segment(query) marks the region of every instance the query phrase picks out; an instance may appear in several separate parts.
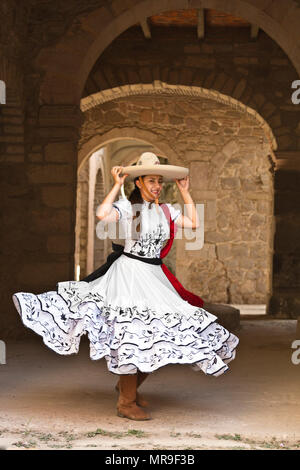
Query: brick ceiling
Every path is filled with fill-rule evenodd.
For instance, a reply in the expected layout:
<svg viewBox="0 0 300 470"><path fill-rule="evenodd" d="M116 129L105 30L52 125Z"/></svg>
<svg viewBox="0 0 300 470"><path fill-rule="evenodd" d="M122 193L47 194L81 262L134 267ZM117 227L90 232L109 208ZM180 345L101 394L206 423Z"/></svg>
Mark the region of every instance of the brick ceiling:
<svg viewBox="0 0 300 470"><path fill-rule="evenodd" d="M198 9L190 9L188 10L181 10L171 11L165 12L161 14L152 16L149 19L149 23L155 26L181 26L185 27L189 26L193 27L197 26L198 20ZM205 19L205 23L207 26L222 27L226 26L231 27L241 27L250 26L250 23L243 19L216 10L210 9L204 10Z"/></svg>

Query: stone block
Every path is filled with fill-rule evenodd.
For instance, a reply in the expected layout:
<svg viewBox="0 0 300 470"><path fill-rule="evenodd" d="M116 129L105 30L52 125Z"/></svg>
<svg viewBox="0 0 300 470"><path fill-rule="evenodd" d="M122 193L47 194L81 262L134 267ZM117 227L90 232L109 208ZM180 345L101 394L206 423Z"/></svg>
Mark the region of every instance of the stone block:
<svg viewBox="0 0 300 470"><path fill-rule="evenodd" d="M266 193L261 192L250 191L248 191L244 194L247 199L252 200L270 200L270 195Z"/></svg>
<svg viewBox="0 0 300 470"><path fill-rule="evenodd" d="M47 249L49 253L60 254L68 254L72 253L73 249L73 242L68 235L50 235L47 239Z"/></svg>
<svg viewBox="0 0 300 470"><path fill-rule="evenodd" d="M240 310L236 308L226 304L217 304L209 303L205 302L203 308L214 315L218 317L217 322L229 331L237 330L240 326Z"/></svg>
<svg viewBox="0 0 300 470"><path fill-rule="evenodd" d="M42 105L39 109L39 125L43 128L52 127L56 128L58 126L66 127L67 126L78 128L82 122L83 118L83 114L80 109L79 105Z"/></svg>
<svg viewBox="0 0 300 470"><path fill-rule="evenodd" d="M185 60L185 66L187 67L200 68L211 69L215 68L216 58L209 56L197 56L191 55L193 56L187 56Z"/></svg>
<svg viewBox="0 0 300 470"><path fill-rule="evenodd" d="M233 92L232 95L234 98L239 99L242 95L245 90L247 85L247 81L245 79L241 79L243 80L240 80Z"/></svg>
<svg viewBox="0 0 300 470"><path fill-rule="evenodd" d="M223 234L214 230L215 231L206 231L205 234L205 242L208 243L213 243L213 244L224 241L224 237Z"/></svg>
<svg viewBox="0 0 300 470"><path fill-rule="evenodd" d="M200 54L202 49L200 44L190 44L185 46L184 47L184 53L187 54ZM204 52L203 49L202 52Z"/></svg>
<svg viewBox="0 0 300 470"><path fill-rule="evenodd" d="M266 223L266 216L261 214L256 213L251 216L249 222L250 220L250 227L252 227L256 228L260 226L264 226Z"/></svg>
<svg viewBox="0 0 300 470"><path fill-rule="evenodd" d="M62 124L62 127L40 127L36 129L37 138L41 141L47 143L52 140L56 140L76 142L78 141L79 133L79 128L75 127L64 127Z"/></svg>
<svg viewBox="0 0 300 470"><path fill-rule="evenodd" d="M33 165L29 165L27 175L28 173L28 177L29 183L34 184L68 183L72 183L75 177L74 173L74 169L72 165L65 165L63 164L59 165L51 164L43 165L35 164L37 165L31 164Z"/></svg>
<svg viewBox="0 0 300 470"><path fill-rule="evenodd" d="M44 234L54 234L58 233L63 234L70 233L71 229L71 215L70 211L62 209L58 210L54 212L50 209L44 209L40 211L35 211L31 213L32 229L39 233Z"/></svg>
<svg viewBox="0 0 300 470"><path fill-rule="evenodd" d="M194 200L200 201L211 200L216 200L217 196L217 195L216 191L203 190L199 188L200 189L193 189L192 195L193 193Z"/></svg>
<svg viewBox="0 0 300 470"><path fill-rule="evenodd" d="M241 181L241 187L243 191L254 191L259 189L260 187L260 185L255 181L249 178L250 179L245 179L241 178L240 183Z"/></svg>
<svg viewBox="0 0 300 470"><path fill-rule="evenodd" d="M0 143L3 142L14 144L19 143L23 143L24 141L24 136L23 134L21 135L0 135Z"/></svg>
<svg viewBox="0 0 300 470"><path fill-rule="evenodd" d="M255 260L250 258L244 257L246 258L240 258L239 260L239 264L240 268L244 269L249 270L253 269L255 266Z"/></svg>
<svg viewBox="0 0 300 470"><path fill-rule="evenodd" d="M224 260L229 259L232 255L231 244L229 243L227 244L218 244L216 248L218 257L220 260Z"/></svg>
<svg viewBox="0 0 300 470"><path fill-rule="evenodd" d="M14 134L18 135L23 134L24 130L23 126L14 125L16 126L9 125L5 125L3 129L3 132L6 134Z"/></svg>
<svg viewBox="0 0 300 470"><path fill-rule="evenodd" d="M223 147L222 152L227 157L229 157L240 151L239 145L237 144L236 140L231 140Z"/></svg>
<svg viewBox="0 0 300 470"><path fill-rule="evenodd" d="M146 123L152 123L153 116L152 111L153 110L144 109L146 110L142 110L140 114L140 121Z"/></svg>
<svg viewBox="0 0 300 470"><path fill-rule="evenodd" d="M170 124L175 126L179 126L184 124L184 118L179 116L169 115L169 120Z"/></svg>
<svg viewBox="0 0 300 470"><path fill-rule="evenodd" d="M190 169L190 174L191 186L193 189L197 189L212 190L216 188L218 177L215 167L211 163L207 162L191 162Z"/></svg>
<svg viewBox="0 0 300 470"><path fill-rule="evenodd" d="M45 162L62 163L66 163L75 162L77 157L77 151L75 145L71 142L59 142L55 143L50 143L46 145L45 150Z"/></svg>
<svg viewBox="0 0 300 470"><path fill-rule="evenodd" d="M43 154L39 153L29 153L28 156L29 161L33 163L39 163L43 161Z"/></svg>
<svg viewBox="0 0 300 470"><path fill-rule="evenodd" d="M222 189L227 190L235 190L240 189L240 179L237 177L228 177L226 178L220 178L220 182Z"/></svg>
<svg viewBox="0 0 300 470"><path fill-rule="evenodd" d="M253 95L253 99L257 105L257 108L260 108L266 101L265 95L264 95L260 93L256 93Z"/></svg>
<svg viewBox="0 0 300 470"><path fill-rule="evenodd" d="M4 154L0 155L0 162L3 163L23 163L25 158L24 159L24 154L19 155L15 154Z"/></svg>
<svg viewBox="0 0 300 470"><path fill-rule="evenodd" d="M7 145L6 148L6 153L11 154L20 154L24 153L24 145L20 144L22 145Z"/></svg>
<svg viewBox="0 0 300 470"><path fill-rule="evenodd" d="M232 246L232 256L239 258L246 257L249 255L249 249L246 243L240 244L233 243Z"/></svg>
<svg viewBox="0 0 300 470"><path fill-rule="evenodd" d="M257 65L258 63L258 58L256 57L234 57L233 60L234 64L239 65Z"/></svg>
<svg viewBox="0 0 300 470"><path fill-rule="evenodd" d="M73 186L59 186L53 185L55 186L46 186L42 188L42 200L45 205L49 207L55 208L72 207L74 200L76 196L73 190Z"/></svg>
<svg viewBox="0 0 300 470"><path fill-rule="evenodd" d="M220 91L222 91L223 94L230 95L233 93L234 88L236 84L236 80L232 79L234 78L229 78L225 83Z"/></svg>
<svg viewBox="0 0 300 470"><path fill-rule="evenodd" d="M274 114L277 108L276 107L272 102L268 102L264 104L260 111L263 117L267 118Z"/></svg>
<svg viewBox="0 0 300 470"><path fill-rule="evenodd" d="M110 110L112 111L108 111L105 115L105 120L107 125L108 123L112 124L116 124L121 122L124 120L124 116L122 114L115 110Z"/></svg>
<svg viewBox="0 0 300 470"><path fill-rule="evenodd" d="M24 121L24 120L23 116L13 116L7 115L1 116L0 114L0 123L8 124L13 125L11 124L17 125L21 125ZM22 128L23 130L23 127Z"/></svg>

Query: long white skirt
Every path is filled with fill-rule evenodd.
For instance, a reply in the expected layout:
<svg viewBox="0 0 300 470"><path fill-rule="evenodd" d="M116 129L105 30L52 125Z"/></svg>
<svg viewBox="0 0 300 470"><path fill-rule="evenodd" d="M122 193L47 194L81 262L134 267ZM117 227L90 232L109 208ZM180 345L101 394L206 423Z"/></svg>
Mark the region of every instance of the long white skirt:
<svg viewBox="0 0 300 470"><path fill-rule="evenodd" d="M153 265L121 255L110 267L105 275L89 283L82 281L67 281L57 283L57 290L38 294L18 292L13 295L13 300L24 324L43 337L44 343L58 354L65 355L78 353L81 335L87 334L90 342L90 356L94 361L105 357L109 371L116 374L135 374L138 370L149 373L167 364L188 364L196 371L201 370L207 375L218 376L227 371L229 362L234 359L239 339L216 322L217 317L204 309L193 306L181 298L164 273L160 265Z"/></svg>

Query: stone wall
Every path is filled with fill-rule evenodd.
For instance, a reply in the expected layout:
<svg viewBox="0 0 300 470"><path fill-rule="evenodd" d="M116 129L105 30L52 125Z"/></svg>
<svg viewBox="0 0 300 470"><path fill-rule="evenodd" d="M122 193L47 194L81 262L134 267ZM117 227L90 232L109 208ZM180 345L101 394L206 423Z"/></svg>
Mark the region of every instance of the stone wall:
<svg viewBox="0 0 300 470"><path fill-rule="evenodd" d="M87 253L87 244L88 222L88 207L89 185L89 162L87 159L80 168L78 172L77 199L77 206L76 210L77 214L76 241L76 250L77 254L76 263L78 263L80 267L80 279L86 275Z"/></svg>
<svg viewBox="0 0 300 470"><path fill-rule="evenodd" d="M14 0L3 0L0 5L1 17L5 18L1 25L0 36L0 78L6 81L9 101L5 108L1 107L0 151L1 159L1 212L3 229L1 235L2 299L1 331L13 331L17 327L23 336L25 329L20 325L10 295L17 289L38 292L55 287L57 280L72 279L74 275L77 151L81 117L79 106L87 77L104 50L121 34L147 16L173 8L187 8L187 3L183 0L154 2L141 0L105 2L101 0L40 2L36 1L21 3ZM299 316L300 309L299 244L299 206L295 204L299 191L299 176L300 144L298 110L290 102L291 81L298 78L299 66L299 0L285 0L274 2L239 0L194 0L194 8L209 6L237 14L265 29L266 34L260 29L258 44L250 44L248 30L242 46L224 43L224 32L209 42L196 40L197 44L183 44L184 59L178 54L180 64L171 68L163 54L161 69L155 64L157 43L149 41L155 47L150 53L136 43L130 54L118 56L124 59L136 57L138 63L132 67L134 75L121 65L109 63L106 56L108 85L136 82L148 83L149 59L154 58L151 68L152 78L177 83L195 84L226 92L257 110L272 127L279 145L279 151L288 164L275 175L275 202L276 224L273 295L271 312L279 316ZM143 112L141 122L137 118L141 113L131 110L133 122L137 129L147 128L150 132L152 115L147 107ZM113 121L110 129L122 130L123 123L117 111L108 117ZM152 114L161 120L164 113L156 107ZM176 133L170 131L168 141L172 146ZM174 46L174 39L168 31L165 44L170 40ZM139 28L137 39L145 41ZM173 112L165 119L170 121L176 116ZM102 135L110 127L103 123ZM178 35L176 39L179 50L182 42ZM161 138L155 127L152 133ZM227 33L227 37L233 38L233 31ZM140 61L144 53L145 67ZM265 46L268 50L268 59L264 52Z"/></svg>
<svg viewBox="0 0 300 470"><path fill-rule="evenodd" d="M156 79L169 84L201 87L218 91L234 98L258 112L268 123L272 129L280 150L300 149L300 141L298 109L291 101L291 83L299 77L295 68L284 52L268 35L261 31L256 41L251 40L247 28L232 28L231 30L219 28L206 31L205 39L198 41L193 28L153 28L153 36L150 41L144 37L140 27L136 26L126 31L111 44L99 58L89 76L84 95L125 85L153 83Z"/></svg>
<svg viewBox="0 0 300 470"><path fill-rule="evenodd" d="M173 96L162 96L154 97L137 96L118 99L98 106L86 112L82 132L80 147L96 134L105 134L113 128L121 131L123 127L135 129L135 137L139 138L141 132L148 129L157 135L157 141L166 142L178 156L178 162L190 168L191 192L195 203L205 203L205 245L201 251L184 251L184 240L177 240L177 259L176 274L186 288L190 289L202 296L208 302L253 303L264 303L268 301L271 289L271 279L273 240L273 164L268 157L268 145L262 129L255 118L210 99Z"/></svg>

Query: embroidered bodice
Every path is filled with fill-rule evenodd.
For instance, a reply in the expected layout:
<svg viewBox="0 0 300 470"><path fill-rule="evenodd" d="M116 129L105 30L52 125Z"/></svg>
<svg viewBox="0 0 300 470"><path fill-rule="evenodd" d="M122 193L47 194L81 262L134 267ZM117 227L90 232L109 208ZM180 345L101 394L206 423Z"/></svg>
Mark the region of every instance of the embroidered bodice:
<svg viewBox="0 0 300 470"><path fill-rule="evenodd" d="M125 238L124 251L142 257L155 258L159 258L161 250L170 235L170 230L168 222L162 208L144 200L143 204L140 205L140 215L138 219L133 221L132 218L133 212L131 204L127 199L121 198L112 205L119 211L120 230L120 238ZM171 204L167 204L169 208L172 220L175 220L181 213L180 209L174 208ZM139 222L140 224L140 233L134 230ZM134 237L131 235L135 233Z"/></svg>

